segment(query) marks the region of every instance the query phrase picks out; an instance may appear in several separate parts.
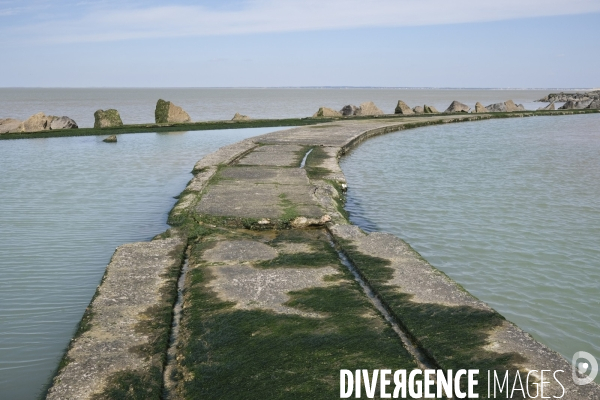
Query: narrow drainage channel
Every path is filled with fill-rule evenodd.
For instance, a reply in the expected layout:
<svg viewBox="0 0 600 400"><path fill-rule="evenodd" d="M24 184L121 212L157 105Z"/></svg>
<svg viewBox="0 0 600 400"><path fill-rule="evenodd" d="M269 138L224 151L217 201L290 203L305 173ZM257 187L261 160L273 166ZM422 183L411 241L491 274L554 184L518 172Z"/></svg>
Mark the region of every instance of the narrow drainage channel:
<svg viewBox="0 0 600 400"><path fill-rule="evenodd" d="M331 234L328 231L327 234L330 244L336 251L342 263L353 275L371 302L382 315L399 337L407 351L411 354L416 361L420 369L438 369L435 362L420 350L412 341L408 335L401 327L396 320L388 311L383 304L375 294L373 290L360 274L357 269L334 241Z"/></svg>
<svg viewBox="0 0 600 400"><path fill-rule="evenodd" d="M185 251L185 257L177 284L177 299L174 305L173 312L173 318L167 354L166 364L163 373L163 399L168 399L172 398L171 394L175 387L175 382L171 379L172 373L176 365L176 360L178 340L182 315L183 303L183 292L186 278L189 267L190 246Z"/></svg>
<svg viewBox="0 0 600 400"><path fill-rule="evenodd" d="M304 168L305 166L308 155L312 152L314 148L311 148L305 155L302 160L299 168Z"/></svg>

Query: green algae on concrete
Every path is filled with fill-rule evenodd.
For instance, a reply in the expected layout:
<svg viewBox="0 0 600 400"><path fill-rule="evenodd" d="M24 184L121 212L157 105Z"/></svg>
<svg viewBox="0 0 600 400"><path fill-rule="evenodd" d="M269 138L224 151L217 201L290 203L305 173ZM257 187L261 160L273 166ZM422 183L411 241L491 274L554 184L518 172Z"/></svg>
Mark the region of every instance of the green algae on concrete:
<svg viewBox="0 0 600 400"><path fill-rule="evenodd" d="M212 247L204 243L195 245L190 262L182 329L182 340L174 380L179 384L170 398L319 399L337 398L339 394L339 369L378 368L413 369L416 365L396 335L374 308L333 251L322 251L329 245L323 231L308 230L291 236L285 231L274 233L256 233L253 241L268 246L278 254L266 270L263 266L270 261L232 257L230 261L214 260L206 255ZM305 263L311 260L294 256L294 246L300 244L319 251L324 259L320 266ZM225 237L213 236L204 240L217 242L235 240L235 232L229 232ZM232 281L239 286L232 291Z"/></svg>
<svg viewBox="0 0 600 400"><path fill-rule="evenodd" d="M193 168L194 175L168 217L173 228L158 237L158 241L179 238L190 245L189 269L183 294L183 317L176 345L170 349L177 354L164 382L166 392L163 398L330 398L339 396L339 369L411 369L420 364L403 346L402 336L384 319L330 246L323 224L388 311L434 366L442 368L481 368L499 370L564 369L569 375L572 367L556 353L540 344L430 265L399 238L377 232L367 235L348 222L342 208L345 179L337 161L339 156L369 137L419 126L517 116L513 115L444 115L409 118L350 119L267 134L224 147L200 160ZM137 397L163 383L159 373L165 365L149 363L148 359L164 360L166 349L158 356L159 346L151 346L147 334L163 325L146 306L137 316L150 319L140 325L137 320L127 346L142 363L140 349L147 349L145 368L118 367L111 376L97 370L93 362L79 367L67 378L73 381L79 373L87 379L106 379L95 393L102 398L126 396L130 389ZM600 388L594 384L582 388L566 383L566 399L598 398ZM91 329L74 342L90 337L90 343L103 342L89 335L97 327L97 297L92 304ZM68 371L72 364L68 364L54 381L57 388ZM311 224L295 222L315 220L317 228L299 229ZM298 168L302 156L312 149L303 168ZM128 352L115 361L127 363L131 357ZM176 292L171 280L170 289L171 297ZM521 116L543 115L524 112ZM71 347L68 356L77 355Z"/></svg>
<svg viewBox="0 0 600 400"><path fill-rule="evenodd" d="M134 243L120 246L113 256L100 286L88 310L85 326L72 341L65 357L66 361L55 378L46 399L111 399L126 398L161 399L163 370L172 318L176 282L182 259L185 242L180 236L143 243Z"/></svg>

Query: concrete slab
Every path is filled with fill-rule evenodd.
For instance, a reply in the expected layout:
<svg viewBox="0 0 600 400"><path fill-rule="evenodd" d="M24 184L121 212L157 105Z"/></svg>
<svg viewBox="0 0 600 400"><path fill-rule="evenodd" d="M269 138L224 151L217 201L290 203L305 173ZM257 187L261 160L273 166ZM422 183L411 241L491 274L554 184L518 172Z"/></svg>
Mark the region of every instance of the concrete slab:
<svg viewBox="0 0 600 400"><path fill-rule="evenodd" d="M295 167L299 167L303 154L301 154L302 146L296 145L268 145L258 147L240 159L236 164L241 165L279 166Z"/></svg>

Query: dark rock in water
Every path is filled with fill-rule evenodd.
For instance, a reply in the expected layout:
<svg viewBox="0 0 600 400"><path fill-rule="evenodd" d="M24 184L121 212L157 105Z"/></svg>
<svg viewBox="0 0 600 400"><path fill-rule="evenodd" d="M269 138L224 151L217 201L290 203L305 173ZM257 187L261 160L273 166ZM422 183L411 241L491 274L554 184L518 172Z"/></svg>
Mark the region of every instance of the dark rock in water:
<svg viewBox="0 0 600 400"><path fill-rule="evenodd" d="M365 116L369 116L384 115L383 111L378 108L372 101L368 102L361 103L360 107L356 110L355 115Z"/></svg>
<svg viewBox="0 0 600 400"><path fill-rule="evenodd" d="M322 117L341 117L342 115L341 113L330 108L326 107L320 107L318 111L313 115L313 118Z"/></svg>
<svg viewBox="0 0 600 400"><path fill-rule="evenodd" d="M548 111L549 110L556 110L554 102L551 102L550 104L544 107L542 107L538 108L538 112L540 110Z"/></svg>
<svg viewBox="0 0 600 400"><path fill-rule="evenodd" d="M110 143L116 143L117 141L117 137L115 135L111 135L104 139L103 142Z"/></svg>
<svg viewBox="0 0 600 400"><path fill-rule="evenodd" d="M591 100L577 101L568 100L563 106L559 107L559 109L567 110L570 109L584 109L588 107L592 102Z"/></svg>
<svg viewBox="0 0 600 400"><path fill-rule="evenodd" d="M590 105L586 108L591 109L600 109L600 100L595 100L590 103Z"/></svg>
<svg viewBox="0 0 600 400"><path fill-rule="evenodd" d="M466 105L455 100L450 105L445 111L445 113L450 113L463 112L467 113L470 109L471 108Z"/></svg>
<svg viewBox="0 0 600 400"><path fill-rule="evenodd" d="M115 127L124 126L119 113L116 109L109 109L107 110L97 110L94 114L95 121L94 126L95 129L102 128Z"/></svg>
<svg viewBox="0 0 600 400"><path fill-rule="evenodd" d="M340 113L344 116L350 116L355 115L359 108L353 105L345 105L340 111Z"/></svg>
<svg viewBox="0 0 600 400"><path fill-rule="evenodd" d="M7 133L16 133L23 132L24 127L23 126L23 122L19 120L11 118L7 118L5 119L0 119L0 134Z"/></svg>
<svg viewBox="0 0 600 400"><path fill-rule="evenodd" d="M61 129L77 129L78 127L77 123L72 119L68 117L64 116L60 117L54 117L51 122L50 125L50 129L54 130Z"/></svg>
<svg viewBox="0 0 600 400"><path fill-rule="evenodd" d="M155 123L185 123L191 121L190 115L180 107L173 104L172 102L159 99L157 102L155 110Z"/></svg>
<svg viewBox="0 0 600 400"><path fill-rule="evenodd" d="M420 106L417 106L413 108L413 112L416 114L423 114L424 112L424 107Z"/></svg>
<svg viewBox="0 0 600 400"><path fill-rule="evenodd" d="M423 110L424 108L424 113L431 114L436 114L440 112L433 106L428 105L424 105Z"/></svg>
<svg viewBox="0 0 600 400"><path fill-rule="evenodd" d="M487 108L483 106L480 102L478 102L475 104L475 108L474 113L485 113L489 112Z"/></svg>
<svg viewBox="0 0 600 400"><path fill-rule="evenodd" d="M401 100L399 100L395 109L395 114L411 115L415 112L405 103Z"/></svg>

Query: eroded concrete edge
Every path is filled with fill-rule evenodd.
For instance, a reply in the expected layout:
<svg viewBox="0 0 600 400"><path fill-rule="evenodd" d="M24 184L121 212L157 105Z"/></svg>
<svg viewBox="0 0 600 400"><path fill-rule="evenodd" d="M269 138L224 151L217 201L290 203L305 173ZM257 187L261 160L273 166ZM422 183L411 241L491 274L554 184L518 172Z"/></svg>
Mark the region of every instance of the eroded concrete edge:
<svg viewBox="0 0 600 400"><path fill-rule="evenodd" d="M101 395L116 374L127 372L135 373L143 378L152 379L151 368L162 369L164 355L159 352L143 349L152 348L151 335L139 327L154 316L154 310L173 306L165 302L164 293L172 290L173 276L177 276L180 267L186 240L180 237L127 244L118 247L108 265L103 279L87 311L89 318L85 320L86 325L71 342L64 359L63 366L53 380L53 384L47 395L47 399L74 400L90 399L95 395ZM160 326L153 324L153 328L169 331L171 323L170 319L159 322Z"/></svg>

